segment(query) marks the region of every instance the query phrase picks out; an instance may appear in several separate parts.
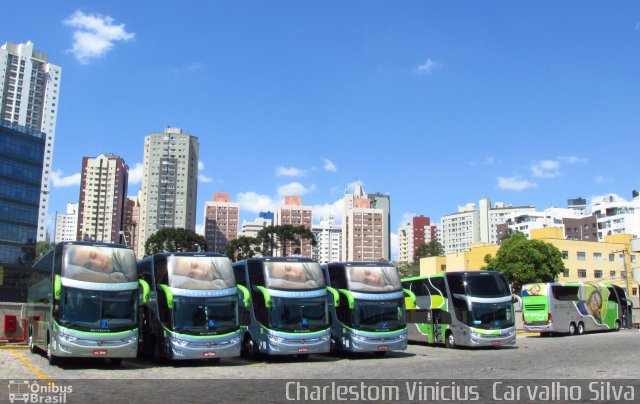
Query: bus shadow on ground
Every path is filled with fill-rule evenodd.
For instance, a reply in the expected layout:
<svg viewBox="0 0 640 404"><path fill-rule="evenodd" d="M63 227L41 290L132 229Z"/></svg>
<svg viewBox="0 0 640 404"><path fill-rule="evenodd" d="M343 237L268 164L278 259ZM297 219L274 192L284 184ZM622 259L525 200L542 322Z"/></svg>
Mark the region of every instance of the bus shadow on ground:
<svg viewBox="0 0 640 404"><path fill-rule="evenodd" d="M380 360L398 358L402 358L413 357L417 354L404 351L400 351L358 352L348 352L338 352L326 354L339 360L340 359L365 360Z"/></svg>
<svg viewBox="0 0 640 404"><path fill-rule="evenodd" d="M471 347L458 345L453 349L448 348L443 344L439 344L429 343L422 341L411 341L410 345L420 346L434 349L435 350L460 351L476 351L499 350L508 350L519 349L517 343L514 345L501 345L489 346Z"/></svg>

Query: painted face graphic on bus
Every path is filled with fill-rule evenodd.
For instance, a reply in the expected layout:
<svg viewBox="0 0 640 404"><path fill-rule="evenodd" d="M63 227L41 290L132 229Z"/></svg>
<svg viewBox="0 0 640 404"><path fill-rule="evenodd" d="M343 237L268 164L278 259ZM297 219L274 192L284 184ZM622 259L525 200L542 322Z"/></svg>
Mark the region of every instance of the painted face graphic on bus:
<svg viewBox="0 0 640 404"><path fill-rule="evenodd" d="M540 295L540 285L535 284L531 286L528 291L531 296L535 296Z"/></svg>
<svg viewBox="0 0 640 404"><path fill-rule="evenodd" d="M76 246L70 256L70 263L83 267L94 272L107 273L111 273L114 271L111 257L108 254L104 253L100 247L82 246Z"/></svg>
<svg viewBox="0 0 640 404"><path fill-rule="evenodd" d="M586 306L587 310L596 320L601 321L601 315L602 297L599 291L595 289L588 297L586 301Z"/></svg>
<svg viewBox="0 0 640 404"><path fill-rule="evenodd" d="M274 263L269 272L270 277L275 278L281 279L292 282L306 282L308 279L303 267L300 265L292 265L285 263Z"/></svg>
<svg viewBox="0 0 640 404"><path fill-rule="evenodd" d="M173 274L189 277L193 279L204 281L213 281L215 278L214 269L210 260L193 257L179 257L177 264Z"/></svg>
<svg viewBox="0 0 640 404"><path fill-rule="evenodd" d="M380 270L372 270L371 268L363 267L353 267L350 272L351 276L351 281L365 284L369 286L382 287L386 286L386 282Z"/></svg>

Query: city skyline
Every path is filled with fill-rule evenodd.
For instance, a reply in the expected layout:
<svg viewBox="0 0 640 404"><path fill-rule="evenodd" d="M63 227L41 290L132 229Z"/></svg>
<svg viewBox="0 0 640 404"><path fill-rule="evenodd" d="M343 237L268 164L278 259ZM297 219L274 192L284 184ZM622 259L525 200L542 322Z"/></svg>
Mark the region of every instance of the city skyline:
<svg viewBox="0 0 640 404"><path fill-rule="evenodd" d="M202 228L204 204L214 192L230 192L232 202L240 203L241 220L253 220L261 210L275 211L286 195L300 195L312 209L315 224L332 213L340 221L343 192L359 182L368 192L391 195L391 232L395 234L401 222L416 215L427 215L435 223L461 206L485 197L513 206L534 205L539 211L551 206L565 207L567 199L614 193L630 200L631 191L640 187L639 177L632 169L640 126L637 73L640 62L640 8L632 1L609 5L547 2L534 4L484 3L472 6L411 2L398 7L376 2L345 4L333 2L303 6L294 2L250 6L225 1L188 10L160 2L151 21L140 18L140 6L91 2L82 5L16 4L16 15L29 15L29 25L6 14L0 20L5 30L1 42L23 43L32 39L35 49L48 55L49 62L62 68L49 208L49 230L53 238L55 214L64 211L67 202L78 203L81 157L112 153L122 156L130 168L129 196L139 195L145 136L171 125L197 137L201 145L196 227ZM180 29L162 30L173 23Z"/></svg>

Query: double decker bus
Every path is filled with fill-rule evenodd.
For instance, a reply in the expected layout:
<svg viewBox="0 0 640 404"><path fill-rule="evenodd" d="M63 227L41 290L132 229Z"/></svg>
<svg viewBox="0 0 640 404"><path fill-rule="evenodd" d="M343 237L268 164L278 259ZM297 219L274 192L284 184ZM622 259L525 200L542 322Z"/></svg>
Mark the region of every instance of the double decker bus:
<svg viewBox="0 0 640 404"><path fill-rule="evenodd" d="M234 263L233 268L237 283L248 288L250 295L250 304L241 310L241 324L248 324L244 332L242 349L245 356L254 357L258 354L279 355L296 354L303 357L313 353L325 353L330 351L330 331L327 312L326 285L322 270L317 262L307 258L283 258L264 257L248 259Z"/></svg>
<svg viewBox="0 0 640 404"><path fill-rule="evenodd" d="M511 289L505 277L498 271L473 271L449 272L403 279L402 286L409 291L411 298L406 298L407 308L407 321L409 325L409 339L430 343L443 343L449 348L460 346L477 347L515 344L516 338L516 331Z"/></svg>
<svg viewBox="0 0 640 404"><path fill-rule="evenodd" d="M616 285L591 282L576 282L572 283L537 283L524 285L522 289L523 315L524 329L531 332L539 332L544 336L557 333L576 334L580 335L588 331L618 330L623 326L631 325L631 303L623 289Z"/></svg>
<svg viewBox="0 0 640 404"><path fill-rule="evenodd" d="M404 295L399 276L395 267L387 263L369 262L341 262L322 265L327 283L329 310L331 325L331 351L366 352L375 352L381 355L390 350L405 350L407 346L407 327L405 313Z"/></svg>
<svg viewBox="0 0 640 404"><path fill-rule="evenodd" d="M55 365L61 357L94 357L109 358L113 364L119 365L123 358L136 358L138 342L138 317L139 285L136 273L136 262L133 250L121 245L90 242L64 242L58 244L34 264L30 276L27 311L27 332L30 350L34 353L39 349L45 350L50 364Z"/></svg>
<svg viewBox="0 0 640 404"><path fill-rule="evenodd" d="M145 356L171 360L194 359L215 359L240 355L240 330L238 312L238 291L230 260L221 254L207 253L158 253L138 261L138 275L142 281L148 284L150 290L148 303L142 308L140 318L142 338L141 351Z"/></svg>

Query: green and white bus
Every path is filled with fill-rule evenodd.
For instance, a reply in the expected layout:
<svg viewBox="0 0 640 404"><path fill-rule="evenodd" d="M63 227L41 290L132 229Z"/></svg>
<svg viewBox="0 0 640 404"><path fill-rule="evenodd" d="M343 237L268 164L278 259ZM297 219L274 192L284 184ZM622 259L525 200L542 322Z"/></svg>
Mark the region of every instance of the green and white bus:
<svg viewBox="0 0 640 404"><path fill-rule="evenodd" d="M375 352L382 354L390 350L405 350L407 346L407 330L403 289L396 268L388 263L370 262L342 262L326 264L322 266L327 284L329 309L331 324L331 339L332 351L367 352Z"/></svg>
<svg viewBox="0 0 640 404"><path fill-rule="evenodd" d="M630 311L631 303L628 299L624 289L616 285L604 284L589 282L576 282L574 283L536 283L524 285L522 289L523 319L525 331L534 332L539 332L544 336L557 333L565 333L570 335L581 334L591 331L610 330L618 330L624 325L630 324Z"/></svg>
<svg viewBox="0 0 640 404"><path fill-rule="evenodd" d="M247 324L243 337L243 354L248 357L254 357L260 353L271 355L281 355L296 354L302 356L314 353L325 353L330 351L330 332L327 308L327 292L325 280L319 264L311 259L301 258L283 258L264 257L248 259L234 263L233 268L237 283L250 291L250 301L246 308L241 308L241 324Z"/></svg>
<svg viewBox="0 0 640 404"><path fill-rule="evenodd" d="M449 272L403 279L402 284L411 296L405 299L407 306L407 321L409 325L409 339L430 343L443 343L451 349L458 346L477 347L516 344L516 331L511 289L505 277L497 271L474 271Z"/></svg>
<svg viewBox="0 0 640 404"><path fill-rule="evenodd" d="M64 242L58 244L34 265L31 272L28 293L27 318L27 332L30 350L35 353L38 348L45 350L50 364L55 365L60 357L77 357L108 358L115 364L120 364L123 358L136 358L138 343L138 317L139 285L136 273L136 262L133 250L121 245L87 242Z"/></svg>
<svg viewBox="0 0 640 404"><path fill-rule="evenodd" d="M138 262L138 277L150 286L149 301L141 310L141 351L145 356L172 360L195 359L215 359L240 355L240 329L238 312L239 294L230 260L223 255L211 253L186 253L161 253L146 257Z"/></svg>

